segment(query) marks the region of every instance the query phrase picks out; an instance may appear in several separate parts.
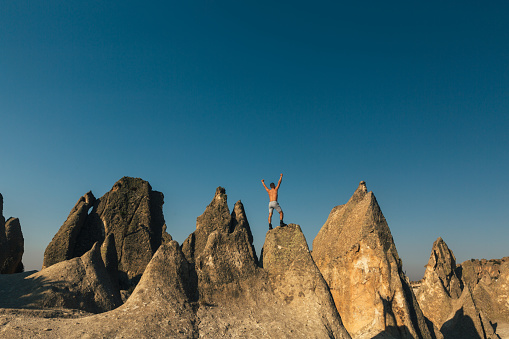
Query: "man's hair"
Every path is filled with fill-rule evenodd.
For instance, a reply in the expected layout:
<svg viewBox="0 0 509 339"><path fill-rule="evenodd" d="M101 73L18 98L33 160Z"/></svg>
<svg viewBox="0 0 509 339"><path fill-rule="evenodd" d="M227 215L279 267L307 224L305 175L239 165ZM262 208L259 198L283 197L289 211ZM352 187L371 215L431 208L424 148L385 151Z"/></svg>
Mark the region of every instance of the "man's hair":
<svg viewBox="0 0 509 339"><path fill-rule="evenodd" d="M271 184L270 182L270 187L273 188L275 188L275 184L272 182Z"/></svg>

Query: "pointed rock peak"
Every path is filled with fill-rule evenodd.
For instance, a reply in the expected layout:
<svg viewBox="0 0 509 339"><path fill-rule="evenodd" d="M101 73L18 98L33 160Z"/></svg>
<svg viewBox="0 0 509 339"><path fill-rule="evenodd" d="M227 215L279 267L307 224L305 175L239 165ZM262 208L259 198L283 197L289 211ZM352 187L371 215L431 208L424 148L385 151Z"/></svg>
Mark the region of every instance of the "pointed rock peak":
<svg viewBox="0 0 509 339"><path fill-rule="evenodd" d="M366 195L368 192L367 188L366 183L365 181L361 181L358 187L350 199L348 203L357 203L363 200Z"/></svg>
<svg viewBox="0 0 509 339"><path fill-rule="evenodd" d="M425 272L424 279L430 281L435 281L438 277L438 280L449 296L455 299L460 296L463 288L460 280L456 273L456 260L454 255L445 242L440 236L434 243L432 249L430 257Z"/></svg>
<svg viewBox="0 0 509 339"><path fill-rule="evenodd" d="M202 215L197 218L197 230L201 228L205 228L210 230L210 232L214 230L220 230L223 232L229 232L230 228L231 218L230 212L227 203L227 196L224 188L219 186L216 190L215 195L211 202L207 207Z"/></svg>
<svg viewBox="0 0 509 339"><path fill-rule="evenodd" d="M79 200L83 199L84 202L88 205L93 205L95 203L96 199L92 193L91 191L88 192Z"/></svg>
<svg viewBox="0 0 509 339"><path fill-rule="evenodd" d="M452 251L448 247L444 240L440 237L433 243L432 252L428 264L428 268L435 269L439 265L446 265L442 268L449 272L454 270L456 266L456 260L454 255Z"/></svg>
<svg viewBox="0 0 509 339"><path fill-rule="evenodd" d="M232 226L230 231L233 232L236 228L240 227L245 228L249 228L249 226L245 212L244 207L241 201L239 199L235 205L232 212Z"/></svg>

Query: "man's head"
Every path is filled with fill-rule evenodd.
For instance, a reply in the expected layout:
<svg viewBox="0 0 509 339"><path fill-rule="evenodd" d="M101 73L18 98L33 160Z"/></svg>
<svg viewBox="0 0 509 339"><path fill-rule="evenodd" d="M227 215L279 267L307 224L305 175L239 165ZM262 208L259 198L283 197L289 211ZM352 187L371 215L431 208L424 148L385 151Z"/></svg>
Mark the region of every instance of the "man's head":
<svg viewBox="0 0 509 339"><path fill-rule="evenodd" d="M270 182L270 186L273 190L275 188L275 184L272 182L271 184Z"/></svg>

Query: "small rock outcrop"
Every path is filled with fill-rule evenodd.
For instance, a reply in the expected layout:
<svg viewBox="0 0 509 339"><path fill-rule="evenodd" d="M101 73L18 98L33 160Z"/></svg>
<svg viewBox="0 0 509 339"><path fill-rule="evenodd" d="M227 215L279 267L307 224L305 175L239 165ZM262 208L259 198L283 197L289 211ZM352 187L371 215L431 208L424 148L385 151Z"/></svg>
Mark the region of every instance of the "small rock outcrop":
<svg viewBox="0 0 509 339"><path fill-rule="evenodd" d="M135 286L143 273L146 266L165 238L168 242L171 238L163 229L164 221L162 206L164 202L163 194L153 190L148 182L138 178L124 177L115 183L111 190L99 199L95 199L91 192L83 196L74 207L67 219L48 246L45 252L43 268L68 259L78 257L89 251L95 242L103 243L110 234L114 235L120 289L126 290Z"/></svg>
<svg viewBox="0 0 509 339"><path fill-rule="evenodd" d="M336 305L345 327L354 338L390 337L397 338L429 338L440 337L440 333L427 323L417 303L408 281L402 270L402 263L398 255L390 230L373 193L368 191L363 180L347 204L333 208L326 222L313 241L313 258L329 286Z"/></svg>
<svg viewBox="0 0 509 339"><path fill-rule="evenodd" d="M24 253L24 240L19 219L17 218L9 218L6 223L3 213L3 198L0 193L0 274L10 274L23 272L24 268L22 261L22 257Z"/></svg>
<svg viewBox="0 0 509 339"><path fill-rule="evenodd" d="M17 308L42 309L55 308L78 309L94 313L109 311L121 305L121 299L118 290L114 288L101 258L99 245L95 244L91 250L80 257L61 262L39 272L27 272L6 277L0 284L0 308Z"/></svg>
<svg viewBox="0 0 509 339"><path fill-rule="evenodd" d="M434 242L424 276L414 291L420 306L425 316L437 326L446 338L497 338L495 331L489 316L493 315L483 310L491 310L496 303L495 300L483 301L484 289L478 285L477 274L478 270L472 268L469 261L465 266L456 264L455 256L441 237ZM493 273L497 270L487 270ZM502 317L505 321L508 317Z"/></svg>

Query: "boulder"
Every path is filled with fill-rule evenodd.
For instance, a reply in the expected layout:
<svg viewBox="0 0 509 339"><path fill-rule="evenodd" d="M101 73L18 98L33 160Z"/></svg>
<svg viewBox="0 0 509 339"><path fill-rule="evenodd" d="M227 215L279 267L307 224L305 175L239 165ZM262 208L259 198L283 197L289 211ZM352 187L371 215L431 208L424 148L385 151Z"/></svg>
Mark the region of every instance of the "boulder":
<svg viewBox="0 0 509 339"><path fill-rule="evenodd" d="M101 258L99 245L95 244L91 250L80 257L61 262L39 272L27 272L6 277L0 284L2 290L0 294L0 308L20 308L39 309L58 308L77 309L95 313L105 312L120 306L122 302L118 290L114 288Z"/></svg>
<svg viewBox="0 0 509 339"><path fill-rule="evenodd" d="M333 208L326 222L313 241L313 258L329 286L336 305L344 325L353 338L391 337L396 338L427 338L440 337L440 333L427 322L420 309L407 279L402 270L402 263L397 252L390 230L373 193L367 191L365 182L363 180L347 204Z"/></svg>

